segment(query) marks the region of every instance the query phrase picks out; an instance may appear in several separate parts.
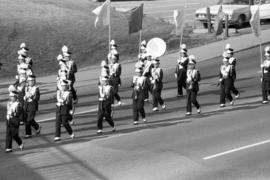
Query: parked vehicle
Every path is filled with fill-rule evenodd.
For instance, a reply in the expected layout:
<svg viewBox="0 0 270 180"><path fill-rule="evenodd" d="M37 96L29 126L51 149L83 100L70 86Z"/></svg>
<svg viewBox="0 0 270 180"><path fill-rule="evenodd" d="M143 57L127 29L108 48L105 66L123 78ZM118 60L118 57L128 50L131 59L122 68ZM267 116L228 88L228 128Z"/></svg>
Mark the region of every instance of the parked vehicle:
<svg viewBox="0 0 270 180"><path fill-rule="evenodd" d="M268 20L270 19L270 0L261 0L260 13L260 17L261 21ZM251 8L251 12L252 14L257 10L258 6L259 5L252 5Z"/></svg>
<svg viewBox="0 0 270 180"><path fill-rule="evenodd" d="M228 14L229 22L229 26L234 26L238 28L241 27L250 20L251 15L250 6L254 5L252 0L223 0L222 9L225 14ZM204 27L207 28L207 8L205 7L197 10L196 11L196 20L202 22ZM208 7L210 8L211 20L211 24L213 24L217 15L219 9L221 5L221 1L216 5Z"/></svg>

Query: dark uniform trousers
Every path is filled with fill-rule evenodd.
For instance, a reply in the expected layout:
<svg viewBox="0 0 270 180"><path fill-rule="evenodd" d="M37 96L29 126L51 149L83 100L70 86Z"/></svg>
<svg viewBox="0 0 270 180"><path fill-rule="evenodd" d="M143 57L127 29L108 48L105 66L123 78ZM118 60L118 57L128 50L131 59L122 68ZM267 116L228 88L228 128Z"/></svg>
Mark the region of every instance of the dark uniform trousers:
<svg viewBox="0 0 270 180"><path fill-rule="evenodd" d="M197 100L197 95L199 91L199 82L201 79L200 71L196 70L195 71L196 72L194 77L189 75L192 75L194 71L193 70L188 70L187 72L187 76L189 80L188 81L186 84L187 94L187 107L186 111L191 113L192 111L192 103L198 110L200 107L200 106Z"/></svg>
<svg viewBox="0 0 270 180"><path fill-rule="evenodd" d="M70 86L70 90L72 94L73 100L75 100L79 97L77 97L77 93L74 87L75 79L73 80L71 80Z"/></svg>
<svg viewBox="0 0 270 180"><path fill-rule="evenodd" d="M113 93L114 97L118 102L122 100L121 99L118 93L119 89L119 84L120 86L121 82L120 76L114 76L110 78L112 79L111 80L113 89Z"/></svg>
<svg viewBox="0 0 270 180"><path fill-rule="evenodd" d="M263 101L268 101L268 94L270 94L270 66L269 68L265 68L264 66L263 70L262 83L262 95ZM266 70L267 70L267 73L263 72Z"/></svg>
<svg viewBox="0 0 270 180"><path fill-rule="evenodd" d="M192 103L198 110L200 107L200 106L197 100L197 95L198 91L192 90L187 89L187 112L192 112Z"/></svg>
<svg viewBox="0 0 270 180"><path fill-rule="evenodd" d="M227 98L230 102L233 100L231 93L232 88L233 84L233 79L230 77L229 77L225 79L221 82L220 89L220 104L225 104Z"/></svg>
<svg viewBox="0 0 270 180"><path fill-rule="evenodd" d="M234 78L232 83L231 92L236 95L240 94L239 93L239 92L235 87L236 74L235 67L233 68L235 73L235 78Z"/></svg>
<svg viewBox="0 0 270 180"><path fill-rule="evenodd" d="M145 95L138 95L138 97L133 96L133 118L136 123L139 119L139 113L144 120L145 117L144 103L144 99L143 96ZM143 91L139 92L140 93L145 93L145 91L141 90Z"/></svg>
<svg viewBox="0 0 270 180"><path fill-rule="evenodd" d="M151 83L150 78L150 74L148 73L144 74L146 75L142 75L145 77L144 92L144 97L145 99L149 99L149 91L152 95Z"/></svg>
<svg viewBox="0 0 270 180"><path fill-rule="evenodd" d="M70 135L74 132L73 131L69 123L70 117L69 111L71 110L71 106L69 105L64 105L60 106L57 106L56 113L56 126L55 137L61 137L61 124L62 124L64 128L65 128L69 135Z"/></svg>
<svg viewBox="0 0 270 180"><path fill-rule="evenodd" d="M183 88L186 89L186 69L178 69L177 73L176 71L177 77L177 83L178 91L178 95L183 95Z"/></svg>
<svg viewBox="0 0 270 180"><path fill-rule="evenodd" d="M114 123L111 116L111 100L109 99L103 101L99 101L98 110L98 118L97 125L99 130L102 130L103 128L103 119L105 116L105 119L111 127L114 127Z"/></svg>
<svg viewBox="0 0 270 180"><path fill-rule="evenodd" d="M12 139L14 139L17 143L20 146L22 143L22 141L20 137L19 136L19 125L20 119L18 117L15 117L11 118L8 122L7 120L6 137L6 149L12 149Z"/></svg>
<svg viewBox="0 0 270 180"><path fill-rule="evenodd" d="M238 93L240 92L236 89L234 84L236 79L236 61L235 61L231 64L234 72L235 77L234 78L232 83L231 92L236 95L240 94Z"/></svg>
<svg viewBox="0 0 270 180"><path fill-rule="evenodd" d="M240 92L236 89L234 84L235 80L233 80L233 84L231 90L233 94L238 95L239 93Z"/></svg>
<svg viewBox="0 0 270 180"><path fill-rule="evenodd" d="M161 93L163 86L162 82L157 82L156 84L156 88L154 88L152 89L152 93L153 97L152 95L153 101L153 108L158 107L158 102L160 105L164 105L164 101L163 100L161 97Z"/></svg>
<svg viewBox="0 0 270 180"><path fill-rule="evenodd" d="M38 109L38 103L35 101L31 101L33 102L26 102L26 113L25 111L26 118L25 127L26 135L32 135L32 132L31 127L32 127L37 131L39 129L39 125L35 120L35 116L36 112Z"/></svg>

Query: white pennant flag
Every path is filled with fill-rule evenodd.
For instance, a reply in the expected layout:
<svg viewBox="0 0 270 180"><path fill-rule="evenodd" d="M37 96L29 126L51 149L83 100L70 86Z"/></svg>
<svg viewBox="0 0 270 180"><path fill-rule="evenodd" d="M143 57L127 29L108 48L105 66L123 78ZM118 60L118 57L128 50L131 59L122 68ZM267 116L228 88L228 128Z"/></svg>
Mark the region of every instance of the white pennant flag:
<svg viewBox="0 0 270 180"><path fill-rule="evenodd" d="M104 26L109 25L109 16L108 12L109 13L108 9L110 4L110 0L106 0L101 6L99 6L92 11L97 17L96 18L95 23L95 27L96 29L98 25L102 25Z"/></svg>
<svg viewBox="0 0 270 180"><path fill-rule="evenodd" d="M250 24L253 32L256 37L259 37L261 35L260 22L260 15L259 11L260 7L258 5L258 7L254 14L252 14L252 16L250 20Z"/></svg>
<svg viewBox="0 0 270 180"><path fill-rule="evenodd" d="M176 29L175 33L177 34L175 35L179 35L182 34L184 26L184 9L183 7L180 11L178 10L174 10L174 21Z"/></svg>

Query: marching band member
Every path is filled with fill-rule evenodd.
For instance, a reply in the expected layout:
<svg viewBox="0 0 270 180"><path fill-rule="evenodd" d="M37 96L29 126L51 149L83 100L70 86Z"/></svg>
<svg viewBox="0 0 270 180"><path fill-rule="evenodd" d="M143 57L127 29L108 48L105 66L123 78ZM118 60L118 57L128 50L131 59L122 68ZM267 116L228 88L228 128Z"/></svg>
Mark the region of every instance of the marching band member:
<svg viewBox="0 0 270 180"><path fill-rule="evenodd" d="M180 54L180 58L177 60L178 64L176 65L175 74L175 78L177 79L178 95L176 96L182 96L183 94L183 88L186 88L186 75L188 63L189 62L187 52L186 45L184 44L181 45Z"/></svg>
<svg viewBox="0 0 270 180"><path fill-rule="evenodd" d="M110 45L111 52L110 50L111 55L115 55L118 56L119 59L119 54L117 49L117 45L115 41L116 40L111 40Z"/></svg>
<svg viewBox="0 0 270 180"><path fill-rule="evenodd" d="M111 115L112 113L111 106L113 102L113 89L111 85L109 83L109 77L107 76L105 76L101 78L102 82L98 87L99 89L99 97L98 99L99 103L98 107L97 126L98 127L97 134L102 133L103 127L103 120L105 117L105 119L113 129L112 132L116 131L115 125Z"/></svg>
<svg viewBox="0 0 270 180"><path fill-rule="evenodd" d="M192 103L197 109L197 113L201 113L200 105L199 104L197 100L197 94L199 90L199 82L201 79L200 73L195 67L196 64L195 57L194 55L190 55L189 58L189 62L187 72L186 88L187 92L187 111L186 115L191 115L192 109Z"/></svg>
<svg viewBox="0 0 270 180"><path fill-rule="evenodd" d="M6 119L7 117L6 130L6 153L12 152L12 139L14 139L17 143L18 144L20 149L23 150L24 146L22 142L22 140L19 136L20 114L22 113L22 109L21 105L17 99L17 92L15 91L9 93L10 100L7 104L7 112Z"/></svg>
<svg viewBox="0 0 270 180"><path fill-rule="evenodd" d="M22 67L21 68L22 64L25 64L25 59L26 57L22 55L19 55L18 57L17 70L17 74L20 74L20 69L21 71Z"/></svg>
<svg viewBox="0 0 270 180"><path fill-rule="evenodd" d="M65 52L63 55L63 62L64 60L63 66L66 66L68 74L68 80L72 81L71 82L70 84L71 90L73 97L74 103L77 103L78 99L77 100L77 95L76 91L74 87L74 84L76 80L75 75L77 72L77 66L75 62L71 57L71 52Z"/></svg>
<svg viewBox="0 0 270 180"><path fill-rule="evenodd" d="M33 127L36 131L36 135L39 135L41 130L41 126L35 121L35 117L36 113L38 110L38 102L40 98L39 86L36 86L36 81L35 76L29 76L27 79L27 85L25 88L25 94L24 98L25 102L25 108L26 118L25 127L26 133L25 138L29 138L32 136L32 132L31 127Z"/></svg>
<svg viewBox="0 0 270 180"><path fill-rule="evenodd" d="M109 77L110 75L110 70L108 65L105 60L102 60L100 67L101 65L101 73L100 73L98 85L101 85L102 83L102 78L105 77ZM113 84L110 78L109 80L109 84L111 85Z"/></svg>
<svg viewBox="0 0 270 180"><path fill-rule="evenodd" d="M162 109L166 109L166 106L162 98L161 97L161 92L163 88L163 81L162 83L163 77L163 70L159 67L160 63L158 58L155 58L153 62L154 66L152 69L151 74L151 79L150 77L152 87L153 103L153 111L158 111L158 102L162 107Z"/></svg>
<svg viewBox="0 0 270 180"><path fill-rule="evenodd" d="M118 60L119 58L119 54L117 49L117 45L115 41L116 40L111 40L110 43L110 51L107 56L107 62L108 64L112 64L112 60L113 56L116 56Z"/></svg>
<svg viewBox="0 0 270 180"><path fill-rule="evenodd" d="M265 56L266 58L262 65L261 64L262 70L262 76L261 80L262 84L262 100L263 98L262 102L263 104L267 104L268 102L268 95L270 92L270 48L268 45L265 49Z"/></svg>
<svg viewBox="0 0 270 180"><path fill-rule="evenodd" d="M31 69L33 65L33 62L32 57L31 59L28 55L29 49L24 42L22 44L21 42L20 49L18 52L19 55L21 55L25 56L25 63L27 63Z"/></svg>
<svg viewBox="0 0 270 180"><path fill-rule="evenodd" d="M229 63L232 67L236 74L236 58L232 55L234 54L234 50L230 47L230 44L227 44L226 49L227 47L226 52L229 60L228 61ZM235 98L238 99L240 95L238 90L235 87L234 83L235 83L236 76L235 74L235 79L234 79L232 88L231 90L234 95L235 93Z"/></svg>
<svg viewBox="0 0 270 180"><path fill-rule="evenodd" d="M146 42L144 39L141 43L140 52L138 56L138 60L135 64L135 69L139 68L144 69L145 63L145 62L147 59L148 54L147 56L146 46Z"/></svg>
<svg viewBox="0 0 270 180"><path fill-rule="evenodd" d="M17 98L22 107L25 107L25 103L24 98L25 94L26 80L26 76L21 76L20 80L18 81L17 79L15 83L10 85L9 88L9 92L13 92L16 91L18 93ZM20 124L23 125L26 120L26 115L24 111L22 111L22 113L20 115Z"/></svg>
<svg viewBox="0 0 270 180"><path fill-rule="evenodd" d="M140 51L139 55L142 59L144 62L147 58L147 54L146 45L147 45L145 40L144 39L141 43Z"/></svg>
<svg viewBox="0 0 270 180"><path fill-rule="evenodd" d="M62 80L61 83L61 89L57 90L57 94L56 113L56 128L54 141L60 141L61 139L61 124L63 125L70 136L73 139L75 136L71 127L69 123L70 119L70 115L72 108L72 94L68 87L69 85L67 80Z"/></svg>
<svg viewBox="0 0 270 180"><path fill-rule="evenodd" d="M152 93L150 78L151 78L151 73L153 66L152 58L150 54L148 52L146 55L146 60L144 62L143 76L147 77L146 78L145 96L145 102L149 101L149 92Z"/></svg>
<svg viewBox="0 0 270 180"><path fill-rule="evenodd" d="M112 82L113 90L114 97L115 97L118 102L118 106L119 105L123 104L121 103L121 99L118 93L119 88L121 85L121 77L120 79L121 73L121 64L118 63L118 57L114 55L113 57L112 55L112 64L110 66L110 71L109 69L110 74L110 78Z"/></svg>
<svg viewBox="0 0 270 180"><path fill-rule="evenodd" d="M234 103L233 99L231 95L231 91L233 84L233 82L235 78L235 72L231 65L228 63L229 59L227 58L223 58L223 65L221 65L220 70L219 76L220 94L220 107L225 107L225 104L226 98L229 100L231 105L234 105Z"/></svg>
<svg viewBox="0 0 270 180"><path fill-rule="evenodd" d="M144 67L144 59L140 53L138 56L138 60L135 64L135 69L139 68L143 69Z"/></svg>
<svg viewBox="0 0 270 180"><path fill-rule="evenodd" d="M145 97L146 79L146 77L142 76L142 70L141 68L137 68L135 70L136 74L137 75L133 76L133 79L131 87L133 88L132 98L133 100L133 120L134 120L133 124L136 125L138 124L139 117L139 113L141 115L143 122L147 122L147 121L145 117L144 103Z"/></svg>

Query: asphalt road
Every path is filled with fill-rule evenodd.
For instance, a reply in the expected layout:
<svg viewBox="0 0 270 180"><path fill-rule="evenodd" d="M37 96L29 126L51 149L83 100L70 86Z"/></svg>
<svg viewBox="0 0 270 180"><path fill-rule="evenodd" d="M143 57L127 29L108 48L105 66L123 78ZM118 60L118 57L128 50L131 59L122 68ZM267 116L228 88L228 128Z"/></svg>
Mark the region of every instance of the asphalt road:
<svg viewBox="0 0 270 180"><path fill-rule="evenodd" d="M76 126L73 127L77 138L70 140L64 129L62 135L63 141L59 143L53 143L54 131L54 121L50 119L55 110L54 101L46 99L46 94L52 95L53 83L41 85L43 93L38 119L48 119L42 123L42 132L40 136L24 141L26 147L23 152L17 151L14 143L14 152L8 155L1 152L0 173L0 179L32 179L157 179L269 179L270 173L269 169L270 165L269 153L270 147L269 117L268 113L269 105L260 105L261 98L259 76L259 58L258 47L235 54L239 61L237 65L237 80L236 85L241 93L240 99L236 100L235 106L228 106L222 109L219 108L219 90L216 86L218 69L221 62L220 58L212 59L198 63L203 79L201 83L199 98L202 108L202 115L197 115L195 109L193 117L185 117L185 98L176 98L176 85L173 75L173 66L165 70L164 88L163 96L168 107L166 111L152 112L150 103L146 104L146 108L148 123L136 126L132 125L132 112L130 104L131 90L128 86L130 80L127 76L123 78L124 84L120 91L120 95L125 103L122 107L116 107L114 117L117 128L117 132L113 134L105 122L104 133L96 136L96 112L94 112L97 102L97 97L94 77L87 76L79 80L78 88L80 101L78 111L93 110L93 112L76 115ZM0 141L1 149L4 150L4 122L1 122L0 135ZM20 133L24 135L23 126ZM0 98L5 101L4 95ZM2 86L1 92L5 91Z"/></svg>

